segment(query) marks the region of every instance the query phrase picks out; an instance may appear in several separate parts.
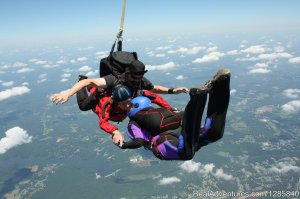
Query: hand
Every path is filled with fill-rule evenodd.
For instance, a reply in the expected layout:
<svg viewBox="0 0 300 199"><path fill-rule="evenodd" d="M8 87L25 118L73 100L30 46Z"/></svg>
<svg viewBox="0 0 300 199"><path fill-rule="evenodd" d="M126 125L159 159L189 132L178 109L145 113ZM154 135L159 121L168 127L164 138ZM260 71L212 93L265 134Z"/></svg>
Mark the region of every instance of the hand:
<svg viewBox="0 0 300 199"><path fill-rule="evenodd" d="M51 95L51 101L56 104L60 103L62 104L68 101L69 97L67 94L68 93L60 93L56 94L55 93L52 97Z"/></svg>
<svg viewBox="0 0 300 199"><path fill-rule="evenodd" d="M174 94L184 93L188 93L189 91L189 89L185 87L178 87L179 88L175 88L173 91Z"/></svg>
<svg viewBox="0 0 300 199"><path fill-rule="evenodd" d="M113 135L112 140L113 138L113 143L116 145L120 147L122 147L123 143L124 143L124 139L121 133L117 130L116 130L112 132Z"/></svg>

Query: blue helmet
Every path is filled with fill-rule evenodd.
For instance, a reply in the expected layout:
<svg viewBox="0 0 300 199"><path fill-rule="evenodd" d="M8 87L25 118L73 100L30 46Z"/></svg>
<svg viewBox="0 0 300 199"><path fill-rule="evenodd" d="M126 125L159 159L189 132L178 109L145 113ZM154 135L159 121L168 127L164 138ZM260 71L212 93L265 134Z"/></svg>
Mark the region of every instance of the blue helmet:
<svg viewBox="0 0 300 199"><path fill-rule="evenodd" d="M114 88L112 93L112 97L115 102L119 102L124 101L130 98L131 96L132 98L132 94L130 90L127 86L124 86L120 84L118 85L116 85L115 88Z"/></svg>
<svg viewBox="0 0 300 199"><path fill-rule="evenodd" d="M130 111L128 112L128 116L131 117L133 116L138 112L143 109L152 107L151 102L152 101L148 98L143 96L139 96L134 98L131 100L132 107Z"/></svg>

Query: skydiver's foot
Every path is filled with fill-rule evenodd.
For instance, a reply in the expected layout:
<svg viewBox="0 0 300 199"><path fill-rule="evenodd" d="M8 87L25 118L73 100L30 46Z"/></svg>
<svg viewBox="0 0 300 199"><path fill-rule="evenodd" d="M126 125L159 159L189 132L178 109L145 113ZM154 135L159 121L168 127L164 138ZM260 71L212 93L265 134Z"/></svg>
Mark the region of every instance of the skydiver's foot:
<svg viewBox="0 0 300 199"><path fill-rule="evenodd" d="M191 88L189 92L190 95L195 95L204 94L208 92L209 91L205 88L201 87L199 88Z"/></svg>
<svg viewBox="0 0 300 199"><path fill-rule="evenodd" d="M84 79L87 79L88 77L84 75L79 75L78 77L78 81L80 81Z"/></svg>
<svg viewBox="0 0 300 199"><path fill-rule="evenodd" d="M216 82L218 82L224 80L228 78L230 78L230 70L227 68L223 68L219 70L214 76L212 82L212 84Z"/></svg>
<svg viewBox="0 0 300 199"><path fill-rule="evenodd" d="M208 81L202 86L201 87L209 92L210 92L213 86L213 82L214 81L210 80Z"/></svg>
<svg viewBox="0 0 300 199"><path fill-rule="evenodd" d="M201 87L195 88L191 88L190 91L190 95L194 95L203 93L207 93L211 91L213 84L214 83L210 80L205 83L206 84L199 86Z"/></svg>

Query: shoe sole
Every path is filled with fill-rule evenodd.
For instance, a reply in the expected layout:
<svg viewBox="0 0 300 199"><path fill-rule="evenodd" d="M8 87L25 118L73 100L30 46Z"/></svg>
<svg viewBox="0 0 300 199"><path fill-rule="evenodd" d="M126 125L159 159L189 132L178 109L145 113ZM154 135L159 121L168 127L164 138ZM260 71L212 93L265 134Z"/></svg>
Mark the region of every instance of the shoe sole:
<svg viewBox="0 0 300 199"><path fill-rule="evenodd" d="M224 77L229 77L230 75L230 70L227 68L222 68L224 69L220 69L214 76L212 82L215 82L223 78L223 77L226 78Z"/></svg>

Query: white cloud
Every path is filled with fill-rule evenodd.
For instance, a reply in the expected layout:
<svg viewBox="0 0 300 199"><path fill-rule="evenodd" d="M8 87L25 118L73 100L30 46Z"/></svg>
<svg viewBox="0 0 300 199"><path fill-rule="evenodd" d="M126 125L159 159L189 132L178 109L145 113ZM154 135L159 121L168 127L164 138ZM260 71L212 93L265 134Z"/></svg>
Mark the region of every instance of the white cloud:
<svg viewBox="0 0 300 199"><path fill-rule="evenodd" d="M97 70L93 71L88 71L90 72L86 73L86 76L91 77L93 77L99 75L99 71Z"/></svg>
<svg viewBox="0 0 300 199"><path fill-rule="evenodd" d="M192 55L196 54L205 49L207 48L203 46L195 46L191 48L180 48L177 50L176 51L183 54L192 54Z"/></svg>
<svg viewBox="0 0 300 199"><path fill-rule="evenodd" d="M274 48L275 52L280 52L278 53L283 52L285 51L284 47L280 46L278 46Z"/></svg>
<svg viewBox="0 0 300 199"><path fill-rule="evenodd" d="M79 48L77 49L80 51L85 51L90 50L94 48L93 46L87 46L89 47Z"/></svg>
<svg viewBox="0 0 300 199"><path fill-rule="evenodd" d="M243 40L242 39L241 44L247 44L250 43L246 40Z"/></svg>
<svg viewBox="0 0 300 199"><path fill-rule="evenodd" d="M170 50L166 52L169 54L174 54L178 52L174 50ZM152 51L149 52L149 53L150 54ZM147 52L147 54L148 54L148 53Z"/></svg>
<svg viewBox="0 0 300 199"><path fill-rule="evenodd" d="M274 166L273 166L268 170L275 173L286 173L290 171L299 172L300 172L300 167L296 166L293 164L289 162L279 162Z"/></svg>
<svg viewBox="0 0 300 199"><path fill-rule="evenodd" d="M40 79L36 82L38 83L42 83L48 80L45 78L44 79Z"/></svg>
<svg viewBox="0 0 300 199"><path fill-rule="evenodd" d="M31 59L27 61L30 62L32 63L38 61L38 59L34 58Z"/></svg>
<svg viewBox="0 0 300 199"><path fill-rule="evenodd" d="M99 51L95 53L97 59L101 59L108 56L109 54L109 52L107 51Z"/></svg>
<svg viewBox="0 0 300 199"><path fill-rule="evenodd" d="M300 89L287 89L283 91L283 95L284 95L289 98L294 99L298 98L300 96L297 94L300 94Z"/></svg>
<svg viewBox="0 0 300 199"><path fill-rule="evenodd" d="M181 181L179 178L175 177L165 177L160 180L159 181L159 185L167 185L179 182Z"/></svg>
<svg viewBox="0 0 300 199"><path fill-rule="evenodd" d="M24 86L28 86L30 84L28 82L24 82L20 85Z"/></svg>
<svg viewBox="0 0 300 199"><path fill-rule="evenodd" d="M182 75L178 75L180 76L175 77L175 79L180 80L187 79Z"/></svg>
<svg viewBox="0 0 300 199"><path fill-rule="evenodd" d="M24 67L28 65L28 64L20 62L15 62L13 65L13 67Z"/></svg>
<svg viewBox="0 0 300 199"><path fill-rule="evenodd" d="M186 161L182 164L179 167L183 170L189 173L198 172L196 173L205 174L210 174L217 178L220 178L226 180L231 180L235 178L232 175L224 173L223 169L216 169L216 172L214 172L215 165L211 163L212 164L205 164L197 163L191 160L187 161Z"/></svg>
<svg viewBox="0 0 300 199"><path fill-rule="evenodd" d="M47 64L47 61L39 60L34 63L37 65L42 65Z"/></svg>
<svg viewBox="0 0 300 199"><path fill-rule="evenodd" d="M213 47L210 47L205 51L209 53L211 52L214 52L218 50L218 47L216 46L211 46Z"/></svg>
<svg viewBox="0 0 300 199"><path fill-rule="evenodd" d="M65 73L60 76L63 78L67 78L71 77L71 74L69 73Z"/></svg>
<svg viewBox="0 0 300 199"><path fill-rule="evenodd" d="M0 69L6 69L11 67L12 66L6 64L1 66L0 65Z"/></svg>
<svg viewBox="0 0 300 199"><path fill-rule="evenodd" d="M80 71L84 72L92 70L93 69L89 66L85 65L85 66L80 67L78 71Z"/></svg>
<svg viewBox="0 0 300 199"><path fill-rule="evenodd" d="M300 109L300 100L294 100L292 101L291 101L281 106L282 110L286 113L291 114L298 112Z"/></svg>
<svg viewBox="0 0 300 199"><path fill-rule="evenodd" d="M255 57L245 57L243 58L237 58L234 60L239 61L256 61L259 59Z"/></svg>
<svg viewBox="0 0 300 199"><path fill-rule="evenodd" d="M65 64L67 62L64 60L59 60L55 63L60 64Z"/></svg>
<svg viewBox="0 0 300 199"><path fill-rule="evenodd" d="M4 86L8 87L14 85L14 81L9 81L7 82L3 82L1 83L3 87Z"/></svg>
<svg viewBox="0 0 300 199"><path fill-rule="evenodd" d="M108 56L109 52L108 54L108 51L99 51L94 54L98 56L104 56L102 55Z"/></svg>
<svg viewBox="0 0 300 199"><path fill-rule="evenodd" d="M220 58L224 56L226 54L219 52L212 52L208 54L203 56L202 58L198 58L193 61L193 63L205 63L209 62L218 61L219 59Z"/></svg>
<svg viewBox="0 0 300 199"><path fill-rule="evenodd" d="M239 53L239 51L237 50L232 50L225 53L228 55L238 55Z"/></svg>
<svg viewBox="0 0 300 199"><path fill-rule="evenodd" d="M224 173L223 169L217 169L215 174L214 175L215 177L220 178L226 180L232 180L233 178L233 176L231 175L227 175L229 174Z"/></svg>
<svg viewBox="0 0 300 199"><path fill-rule="evenodd" d="M291 54L284 52L277 52L273 53L267 54L262 54L258 55L258 59L263 59L272 60L280 58L291 58L292 56Z"/></svg>
<svg viewBox="0 0 300 199"><path fill-rule="evenodd" d="M149 70L166 70L176 67L176 64L173 62L168 62L168 63L160 65L152 66L154 65L146 65L146 69Z"/></svg>
<svg viewBox="0 0 300 199"><path fill-rule="evenodd" d="M62 82L67 82L69 80L65 78L63 78L59 81Z"/></svg>
<svg viewBox="0 0 300 199"><path fill-rule="evenodd" d="M41 79L46 77L48 75L44 73L45 74L40 74L39 77Z"/></svg>
<svg viewBox="0 0 300 199"><path fill-rule="evenodd" d="M202 173L206 174L211 173L212 173L215 166L215 165L211 163L212 164L206 164L201 167L200 168L199 172Z"/></svg>
<svg viewBox="0 0 300 199"><path fill-rule="evenodd" d="M186 161L179 166L180 168L189 173L196 172L198 171L201 165L200 163L197 163L191 160L187 160L189 161Z"/></svg>
<svg viewBox="0 0 300 199"><path fill-rule="evenodd" d="M28 68L23 68L16 71L18 73L22 73L34 71L34 69Z"/></svg>
<svg viewBox="0 0 300 199"><path fill-rule="evenodd" d="M155 56L154 55L154 51L148 51L146 54L151 57Z"/></svg>
<svg viewBox="0 0 300 199"><path fill-rule="evenodd" d="M268 67L268 64L266 63L256 63L254 67L260 68L264 68Z"/></svg>
<svg viewBox="0 0 300 199"><path fill-rule="evenodd" d="M266 52L267 50L271 50L264 47L266 46L262 45L253 45L255 46L250 46L250 47L241 51L241 52L246 53L248 53L257 54Z"/></svg>
<svg viewBox="0 0 300 199"><path fill-rule="evenodd" d="M5 132L5 134L6 136L0 140L0 154L4 154L5 153L10 149L19 145L20 145L32 142L32 136L29 136L25 130L19 127L13 127Z"/></svg>
<svg viewBox="0 0 300 199"><path fill-rule="evenodd" d="M231 91L230 89L230 95L234 94L238 91L236 89L232 89Z"/></svg>
<svg viewBox="0 0 300 199"><path fill-rule="evenodd" d="M165 57L167 55L163 54L157 54L154 56L160 58L161 57Z"/></svg>
<svg viewBox="0 0 300 199"><path fill-rule="evenodd" d="M84 62L82 61L87 61L89 59L86 57L81 57L77 58L77 61Z"/></svg>
<svg viewBox="0 0 300 199"><path fill-rule="evenodd" d="M38 78L39 78L37 82L40 83L42 83L46 81L48 79L46 78L47 74L43 73L45 74L40 74Z"/></svg>
<svg viewBox="0 0 300 199"><path fill-rule="evenodd" d="M154 49L158 51L164 50L167 50L171 48L171 46L161 46Z"/></svg>
<svg viewBox="0 0 300 199"><path fill-rule="evenodd" d="M253 74L257 73L262 74L270 73L271 71L271 70L264 68L254 68L256 69L252 69L248 72L252 74Z"/></svg>
<svg viewBox="0 0 300 199"><path fill-rule="evenodd" d="M74 70L73 69L68 68L61 70L66 73L70 73Z"/></svg>
<svg viewBox="0 0 300 199"><path fill-rule="evenodd" d="M295 58L290 58L288 61L293 64L300 64L300 57L293 57Z"/></svg>
<svg viewBox="0 0 300 199"><path fill-rule="evenodd" d="M248 104L248 99L243 99L237 103L237 106L244 106Z"/></svg>
<svg viewBox="0 0 300 199"><path fill-rule="evenodd" d="M50 64L46 64L41 67L46 68L54 68L59 66L59 64L53 64L55 65Z"/></svg>
<svg viewBox="0 0 300 199"><path fill-rule="evenodd" d="M21 86L19 87L13 87L15 88L5 90L0 92L0 101L10 98L15 96L22 95L29 92L31 90L27 87L25 86Z"/></svg>

